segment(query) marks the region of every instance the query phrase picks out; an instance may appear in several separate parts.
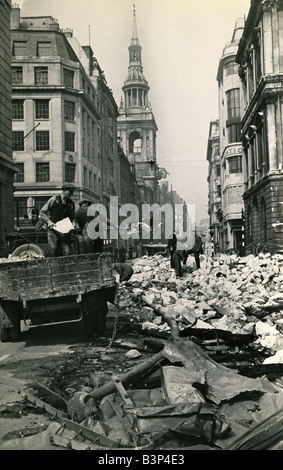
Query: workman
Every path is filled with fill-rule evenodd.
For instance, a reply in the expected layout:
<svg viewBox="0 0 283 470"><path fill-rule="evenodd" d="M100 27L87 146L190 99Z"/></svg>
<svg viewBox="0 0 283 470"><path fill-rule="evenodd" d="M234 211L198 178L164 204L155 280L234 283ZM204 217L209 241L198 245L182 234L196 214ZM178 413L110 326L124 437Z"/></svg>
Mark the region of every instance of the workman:
<svg viewBox="0 0 283 470"><path fill-rule="evenodd" d="M175 271L176 277L181 277L182 275L182 269L181 264L182 252L178 250L177 249L177 237L175 232L174 232L169 236L167 246L167 251L170 256L170 265Z"/></svg>
<svg viewBox="0 0 283 470"><path fill-rule="evenodd" d="M120 276L120 282L127 281L131 278L134 272L133 268L129 265L125 263L114 263L113 268L114 266L114 268Z"/></svg>
<svg viewBox="0 0 283 470"><path fill-rule="evenodd" d="M171 268L174 268L173 256L176 250L177 246L177 239L176 234L174 231L168 238L167 248L168 254L169 256L170 254L170 264Z"/></svg>
<svg viewBox="0 0 283 470"><path fill-rule="evenodd" d="M71 183L65 183L62 187L62 193L56 196L52 196L45 204L39 212L39 220L42 222L47 224L47 233L48 243L51 251L50 256L54 257L57 256L69 256L71 249L71 234L65 234L61 236L52 229L55 224L68 217L73 223L75 211L75 205L71 197L76 189L75 185Z"/></svg>
<svg viewBox="0 0 283 470"><path fill-rule="evenodd" d="M203 247L202 249L203 243L201 238L198 234L197 236L197 232L195 230L195 242L193 248L184 252L183 259L183 264L186 264L187 258L189 254L194 254L194 256L196 264L197 269L201 268L200 267L200 254L203 254Z"/></svg>
<svg viewBox="0 0 283 470"><path fill-rule="evenodd" d="M79 227L82 231L83 249L83 254L90 253L95 253L103 251L103 240L98 237L94 239L90 238L87 232L87 228L89 224L94 218L98 216L98 212L94 215L88 216L88 209L92 202L86 199L79 200L79 209L75 212L74 221ZM99 231L99 226L97 225L95 229L97 231Z"/></svg>

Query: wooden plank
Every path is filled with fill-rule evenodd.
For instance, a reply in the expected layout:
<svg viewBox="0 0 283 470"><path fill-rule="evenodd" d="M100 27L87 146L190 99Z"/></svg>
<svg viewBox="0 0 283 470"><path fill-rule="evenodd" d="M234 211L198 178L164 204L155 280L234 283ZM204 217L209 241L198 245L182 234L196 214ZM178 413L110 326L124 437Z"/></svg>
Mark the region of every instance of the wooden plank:
<svg viewBox="0 0 283 470"><path fill-rule="evenodd" d="M17 301L30 300L45 299L64 296L84 294L90 292L98 290L102 288L115 287L116 284L114 279L114 281L109 281L97 282L89 283L84 285L66 286L60 286L60 289L44 288L40 287L28 289L23 289L21 288L16 291L12 290L5 292L1 293L1 298L4 300L13 300Z"/></svg>
<svg viewBox="0 0 283 470"><path fill-rule="evenodd" d="M76 295L99 289L103 287L111 287L115 286L115 280L113 276L111 255L98 253L87 255L73 255L68 257L48 258L0 264L0 295L2 299L19 300L29 300L45 298L64 295Z"/></svg>
<svg viewBox="0 0 283 470"><path fill-rule="evenodd" d="M88 271L99 272L101 271L101 267L97 263L93 262L94 263L81 263L76 265L74 264L68 264L57 266L50 265L50 269L52 273L53 274L60 274L64 273L65 274L84 271Z"/></svg>
<svg viewBox="0 0 283 470"><path fill-rule="evenodd" d="M51 297L56 294L57 297L61 293L66 293L69 295L76 295L79 293L83 293L103 287L111 286L115 286L115 280L113 277L109 280L92 278L89 273L85 273L84 276L80 273L79 275L64 279L60 278L52 277L52 283L50 277L46 277L22 279L15 279L1 287L1 298L13 300L24 299L22 300L42 298L41 289L43 292L43 297Z"/></svg>

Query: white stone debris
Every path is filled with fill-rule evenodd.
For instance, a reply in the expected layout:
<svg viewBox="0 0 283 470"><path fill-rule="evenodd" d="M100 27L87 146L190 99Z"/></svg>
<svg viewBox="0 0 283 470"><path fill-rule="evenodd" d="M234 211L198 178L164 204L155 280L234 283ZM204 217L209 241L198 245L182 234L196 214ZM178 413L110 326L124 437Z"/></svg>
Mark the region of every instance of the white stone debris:
<svg viewBox="0 0 283 470"><path fill-rule="evenodd" d="M142 328L153 328L159 331L170 331L169 327L165 321L146 305L138 304L132 299L131 294L136 294L144 296L153 304L158 304L169 309L170 313L177 322L180 330L189 326L196 328L219 329L239 334L253 334L257 337L254 345L268 349L272 355L283 348L283 254L260 254L258 256L250 255L242 257L221 254L214 259L202 254L200 270L196 270L193 256L189 256L187 263L183 268L183 274L181 278L176 278L175 272L170 266L170 260L162 255L144 256L132 262L134 273L131 279L123 286L123 307L129 316L137 314L137 318L142 319L141 311L146 312ZM215 307L221 307L221 311Z"/></svg>
<svg viewBox="0 0 283 470"><path fill-rule="evenodd" d="M128 359L135 359L141 356L141 354L138 350L134 349L132 349L128 351L125 355Z"/></svg>
<svg viewBox="0 0 283 470"><path fill-rule="evenodd" d="M7 258L0 258L0 264L26 261L37 259L41 259L45 257L44 256L36 254L36 253L27 252L25 255L24 251L20 256L11 256L11 255Z"/></svg>

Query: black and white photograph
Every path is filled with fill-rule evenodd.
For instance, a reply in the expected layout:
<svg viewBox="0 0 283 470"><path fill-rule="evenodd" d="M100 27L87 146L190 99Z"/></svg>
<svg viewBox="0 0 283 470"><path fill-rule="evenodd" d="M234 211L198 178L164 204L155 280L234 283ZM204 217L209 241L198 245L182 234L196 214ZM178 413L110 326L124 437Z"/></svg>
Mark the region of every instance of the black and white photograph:
<svg viewBox="0 0 283 470"><path fill-rule="evenodd" d="M0 0L0 441L0 450L89 451L92 465L116 465L133 469L140 465L192 465L192 451L214 451L219 459L221 451L258 450L283 450L283 0L26 0Z"/></svg>

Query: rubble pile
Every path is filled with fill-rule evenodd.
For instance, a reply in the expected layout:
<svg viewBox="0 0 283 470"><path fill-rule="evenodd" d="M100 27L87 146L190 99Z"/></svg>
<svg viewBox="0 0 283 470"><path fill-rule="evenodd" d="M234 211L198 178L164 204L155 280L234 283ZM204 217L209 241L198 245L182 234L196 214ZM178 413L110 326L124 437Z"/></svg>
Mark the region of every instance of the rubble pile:
<svg viewBox="0 0 283 470"><path fill-rule="evenodd" d="M37 259L41 259L45 257L42 255L37 254L30 251L25 252L27 253L23 252L18 256L16 255L9 255L9 257L7 258L0 258L0 264L5 263L10 263L22 261L27 261Z"/></svg>
<svg viewBox="0 0 283 470"><path fill-rule="evenodd" d="M201 269L195 270L192 262L183 268L183 275L181 279L176 278L174 270L170 268L170 259L157 255L150 258L145 256L133 262L134 273L130 281L123 285L119 303L121 312L138 321L142 321L142 328L170 333L170 327L161 316L157 316L154 307L157 303L166 308L177 322L180 332L189 327L193 329L209 329L225 331L233 334L254 336L253 347L260 351L264 349L269 351L275 362L282 362L283 354L283 324L283 255L261 254L257 257L251 255L241 258L234 256L222 255L214 259L210 259L202 256ZM132 298L143 298L143 306L139 305ZM272 363L272 357L265 362Z"/></svg>

